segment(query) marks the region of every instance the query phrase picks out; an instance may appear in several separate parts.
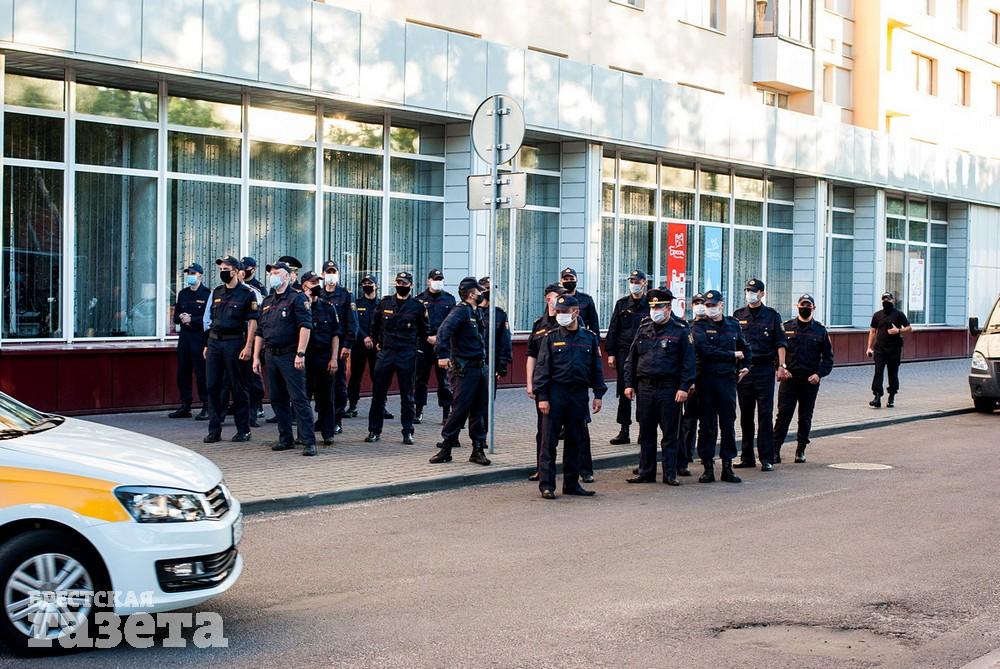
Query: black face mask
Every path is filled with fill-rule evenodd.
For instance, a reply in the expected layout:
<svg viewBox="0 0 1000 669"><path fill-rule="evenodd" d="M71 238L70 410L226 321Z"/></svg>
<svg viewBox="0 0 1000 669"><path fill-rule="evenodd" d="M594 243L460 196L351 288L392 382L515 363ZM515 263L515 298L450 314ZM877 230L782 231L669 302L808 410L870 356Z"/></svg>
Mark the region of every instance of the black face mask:
<svg viewBox="0 0 1000 669"><path fill-rule="evenodd" d="M568 292L574 292L577 285L577 281L566 281L562 283L564 289Z"/></svg>
<svg viewBox="0 0 1000 669"><path fill-rule="evenodd" d="M811 317L812 313L812 307L798 307L798 315L804 319L807 319Z"/></svg>
<svg viewBox="0 0 1000 669"><path fill-rule="evenodd" d="M482 293L480 293L476 295L475 299L476 305L480 305L486 301L486 296Z"/></svg>
<svg viewBox="0 0 1000 669"><path fill-rule="evenodd" d="M396 293L399 297L404 298L409 295L411 290L411 286L396 286Z"/></svg>
<svg viewBox="0 0 1000 669"><path fill-rule="evenodd" d="M317 297L321 295L322 289L319 285L309 288L309 294L313 297Z"/></svg>
<svg viewBox="0 0 1000 669"><path fill-rule="evenodd" d="M222 283L227 284L232 280L233 274L230 270L221 270L219 274Z"/></svg>
<svg viewBox="0 0 1000 669"><path fill-rule="evenodd" d="M894 306L893 302L887 301L883 301L882 304L883 309L885 313L889 313L893 310Z"/></svg>
<svg viewBox="0 0 1000 669"><path fill-rule="evenodd" d="M253 279L255 272L255 271L251 269L252 270L245 270L245 281L249 281Z"/></svg>
<svg viewBox="0 0 1000 669"><path fill-rule="evenodd" d="M490 297L490 291L486 291L481 293L479 301L480 303L489 301Z"/></svg>
<svg viewBox="0 0 1000 669"><path fill-rule="evenodd" d="M375 286L373 285L364 285L363 287L362 285L363 292L368 295L371 295L375 293Z"/></svg>

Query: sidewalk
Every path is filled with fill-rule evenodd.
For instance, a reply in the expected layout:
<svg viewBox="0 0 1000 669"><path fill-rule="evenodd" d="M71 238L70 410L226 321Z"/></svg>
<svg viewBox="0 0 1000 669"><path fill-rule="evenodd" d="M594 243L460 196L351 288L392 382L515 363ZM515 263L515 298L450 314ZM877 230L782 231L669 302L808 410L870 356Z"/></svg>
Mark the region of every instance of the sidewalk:
<svg viewBox="0 0 1000 669"><path fill-rule="evenodd" d="M248 511L274 510L318 503L336 503L517 479L535 469L535 413L533 403L520 388L498 391L496 453L490 456L494 465L485 467L468 463L469 441L465 434L453 464L433 465L427 463L439 438L440 410L433 406L425 410L423 425L416 426L416 445L406 446L400 441L398 397L390 397L389 406L397 419L386 423L380 443L366 444L368 400L361 401L358 418L344 420L344 431L333 446L320 448L319 457L303 458L299 449L275 453L263 445L276 439L276 425L262 423L249 443L236 444L226 441L210 445L202 444L207 423L166 419L166 412L99 415L85 419L154 436L190 448L213 460L223 470L226 482ZM895 408L876 410L869 407L872 366L837 368L822 384L813 425L813 436L941 415L972 409L967 381L968 363L965 359L904 364L900 373L902 389ZM636 426L632 429L633 444L612 447L607 441L616 433L614 387L612 383L603 411L594 417L591 430L595 468L628 466L637 461ZM236 431L230 419L222 428L226 440Z"/></svg>

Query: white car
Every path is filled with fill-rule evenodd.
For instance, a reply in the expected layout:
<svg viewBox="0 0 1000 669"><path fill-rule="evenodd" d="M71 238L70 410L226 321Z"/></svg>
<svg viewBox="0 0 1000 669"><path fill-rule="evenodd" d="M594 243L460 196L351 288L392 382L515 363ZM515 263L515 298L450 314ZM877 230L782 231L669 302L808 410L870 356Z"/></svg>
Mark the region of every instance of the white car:
<svg viewBox="0 0 1000 669"><path fill-rule="evenodd" d="M227 591L239 577L244 564L237 550L243 529L240 503L230 494L213 462L187 449L143 435L89 422L39 412L0 392L0 640L16 653L38 653L32 638L51 638L53 648L99 610L122 615L139 612L159 612L192 606ZM74 594L67 611L67 601L51 595Z"/></svg>

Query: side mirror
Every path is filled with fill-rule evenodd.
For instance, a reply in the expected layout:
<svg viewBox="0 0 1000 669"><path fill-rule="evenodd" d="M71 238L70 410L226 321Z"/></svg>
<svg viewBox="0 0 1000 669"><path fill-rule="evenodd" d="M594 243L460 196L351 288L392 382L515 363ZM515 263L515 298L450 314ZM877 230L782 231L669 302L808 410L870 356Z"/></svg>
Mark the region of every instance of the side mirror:
<svg viewBox="0 0 1000 669"><path fill-rule="evenodd" d="M968 326L969 332L972 336L978 336L982 331L979 326L979 319L976 317L970 317L968 322Z"/></svg>

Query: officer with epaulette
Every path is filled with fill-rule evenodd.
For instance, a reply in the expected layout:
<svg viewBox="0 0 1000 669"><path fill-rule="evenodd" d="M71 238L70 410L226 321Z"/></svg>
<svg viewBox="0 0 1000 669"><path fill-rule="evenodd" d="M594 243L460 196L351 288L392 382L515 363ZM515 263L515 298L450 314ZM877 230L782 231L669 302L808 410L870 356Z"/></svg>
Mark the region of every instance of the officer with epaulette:
<svg viewBox="0 0 1000 669"><path fill-rule="evenodd" d="M688 391L688 398L684 405L681 429L681 445L678 457L678 476L691 476L688 465L694 462L698 456L696 451L698 419L700 411L698 394L696 385L692 384ZM687 323L691 328L695 321L706 318L705 312L704 297L702 293L697 293L691 298L692 310L692 319ZM696 378L697 376L697 355L696 357Z"/></svg>
<svg viewBox="0 0 1000 669"><path fill-rule="evenodd" d="M495 334L496 350L494 388L498 378L506 376L512 359L512 341L508 313L502 308L497 305L494 309L496 316ZM490 318L491 282L489 277L481 277L478 282L482 297L478 309L485 325L489 328Z"/></svg>
<svg viewBox="0 0 1000 669"><path fill-rule="evenodd" d="M342 329L339 313L329 291L320 285L320 276L312 272L306 272L301 279L303 290L310 300L313 325L306 354L306 380L307 394L314 397L317 417L317 426L322 435L324 445L331 445L334 440L336 422L335 409L335 380L339 367L343 364L340 357L340 340Z"/></svg>
<svg viewBox="0 0 1000 669"><path fill-rule="evenodd" d="M598 335L581 325L579 301L572 295L566 294L557 298L555 308L558 327L547 334L539 345L539 355L533 372L532 387L541 413L545 415L539 486L543 499L555 499L556 468L555 460L560 431L565 431L563 458L563 494L589 496L595 493L580 486L580 447L589 441L587 420L589 391L593 389L594 397L591 407L594 413L600 412L603 396L607 390L603 375L603 366Z"/></svg>
<svg viewBox="0 0 1000 669"><path fill-rule="evenodd" d="M580 318L584 326L589 329L600 337L600 326L598 314L594 300L589 294L577 290L577 271L571 267L566 267L560 273L560 282L567 294L575 297L579 304L580 313Z"/></svg>
<svg viewBox="0 0 1000 669"><path fill-rule="evenodd" d="M472 453L468 462L485 465L492 463L485 455L487 433L488 389L488 367L486 357L487 327L478 308L482 300L482 292L475 277L466 277L459 283L459 296L461 300L448 314L439 327L435 347L438 368L449 370L454 390L454 400L451 412L441 432L442 441L437 444L439 451L430 460L432 464L451 462L451 450L458 446L458 437L467 419L472 443Z"/></svg>
<svg viewBox="0 0 1000 669"><path fill-rule="evenodd" d="M244 283L253 288L263 295L267 292L264 286L256 275L257 267L257 262L253 257L247 256L242 258L241 262L243 266L244 278Z"/></svg>
<svg viewBox="0 0 1000 669"><path fill-rule="evenodd" d="M795 455L795 463L806 463L805 450L808 444L813 414L821 380L831 373L834 363L833 349L827 330L823 325L813 319L815 301L810 294L802 294L797 303L798 317L784 322L783 327L787 342L786 362L789 375L780 382L778 397L778 412L774 428L775 448L774 462L780 463L780 448L786 437L794 411L798 405L797 449Z"/></svg>
<svg viewBox="0 0 1000 669"><path fill-rule="evenodd" d="M540 345L550 330L557 328L555 304L559 296L565 294L565 289L559 284L550 284L544 288L543 296L545 301L545 309L540 317L534 321L527 343L526 356L526 392L531 399L535 400L536 408L536 472L529 477L529 481L539 481L541 451L544 435L544 416L537 406L538 402L534 394L532 383L533 375L539 352Z"/></svg>
<svg viewBox="0 0 1000 669"><path fill-rule="evenodd" d="M287 263L278 261L265 267L271 292L265 299L261 308L260 325L255 342L254 371L260 373L262 353L268 373L271 404L276 414L279 438L271 447L274 452L292 449L295 442L292 429L292 416L294 412L297 429L297 441L303 445L303 455L313 456L317 455L313 425L313 415L306 390L305 376L306 358L313 322L309 299L303 292L291 288L291 268Z"/></svg>
<svg viewBox="0 0 1000 669"><path fill-rule="evenodd" d="M617 372L616 395L618 399L618 405L616 421L621 426L618 434L609 441L610 445L630 444L630 426L632 422L632 400L624 394L624 366L625 358L628 354L640 322L650 314L650 306L646 295L647 283L646 273L639 269L635 269L630 273L628 286L629 294L619 299L615 304L605 339L605 349L609 366Z"/></svg>
<svg viewBox="0 0 1000 669"><path fill-rule="evenodd" d="M262 375L254 372L252 360L241 361L244 383L247 389L250 407L249 411L251 428L259 428L258 419L264 416L263 408L264 388ZM254 258L247 256L240 261L244 268L240 273L242 282L253 290L258 304L262 303L263 297L267 292L255 275L257 264Z"/></svg>
<svg viewBox="0 0 1000 669"><path fill-rule="evenodd" d="M303 267L303 263L295 257L288 255L279 258L277 262L282 262L287 264L290 270L290 286L297 291L302 291L300 280L299 282L299 273Z"/></svg>
<svg viewBox="0 0 1000 669"><path fill-rule="evenodd" d="M352 418L358 416L357 405L360 398L360 390L366 367L370 378L374 383L374 370L377 353L376 346L371 334L371 324L379 299L377 292L377 276L371 273L365 273L360 280L360 292L354 301L354 310L358 325L358 330L350 356L351 371L348 389L349 406L345 415ZM383 414L385 419L391 420L395 417L386 410Z"/></svg>
<svg viewBox="0 0 1000 669"><path fill-rule="evenodd" d="M431 369L435 371L437 383L437 394L438 404L442 409L442 425L447 421L452 404L453 396L448 383L448 373L438 365L435 351L439 327L456 303L455 297L444 289L444 276L440 269L431 269L426 280L427 288L415 297L425 308L428 315L428 332L426 338L421 342L418 354L415 393L416 416L413 422L420 424L423 418L422 413L428 398L428 385Z"/></svg>
<svg viewBox="0 0 1000 669"><path fill-rule="evenodd" d="M756 466L754 454L755 412L757 416L757 454L764 472L773 471L773 449L774 389L775 381L785 378L785 351L786 343L780 313L763 303L766 296L765 284L757 278L747 281L745 288L746 305L735 311L733 316L739 323L752 354L752 363L749 367L751 373L737 385L742 441L741 458L734 468L752 468Z"/></svg>
<svg viewBox="0 0 1000 669"><path fill-rule="evenodd" d="M384 411L389 387L395 374L400 394L403 444L413 444L414 419L415 415L413 390L417 353L420 343L426 340L428 329L428 316L424 305L411 295L413 278L409 272L401 271L395 276L395 293L382 298L375 311L372 323L372 338L378 349L378 353L375 366L371 408L369 412L369 433L365 440L370 443L379 441L384 422Z"/></svg>
<svg viewBox="0 0 1000 669"><path fill-rule="evenodd" d="M358 327L357 317L354 308L352 295L340 282L341 274L337 261L327 260L322 267L322 288L321 299L332 304L337 311L341 333L338 355L339 359L333 387L334 391L335 433L340 434L342 430L341 422L347 411L348 393L346 373L352 348L357 337Z"/></svg>
<svg viewBox="0 0 1000 669"><path fill-rule="evenodd" d="M687 322L672 315L671 307L674 296L668 288L652 289L648 294L649 316L641 321L629 351L621 361L623 369L624 395L630 399L637 398L639 423L640 459L638 474L626 480L630 483L656 482L657 428L661 431L663 483L674 486L679 486L677 458L681 409L688 396L688 390L695 380L695 353Z"/></svg>
<svg viewBox="0 0 1000 669"><path fill-rule="evenodd" d="M208 420L208 394L206 384L205 359L203 353L205 345L203 319L212 292L203 283L203 267L197 263L192 263L183 269L184 287L177 293L174 310L173 322L178 333L177 350L177 380L181 401L181 407L168 414L169 418L191 418L192 391L191 379L194 374L199 399L202 404L201 412L196 416L196 420Z"/></svg>
<svg viewBox="0 0 1000 669"><path fill-rule="evenodd" d="M209 399L209 429L203 443L215 443L221 441L221 426L226 410L223 400L223 392L228 385L232 398L232 409L237 429L232 442L245 442L250 440L249 401L240 363L251 358L256 334L259 306L254 292L240 280L241 262L232 255L216 259L221 284L213 290L205 319L210 326L205 354L206 364L206 380Z"/></svg>
<svg viewBox="0 0 1000 669"><path fill-rule="evenodd" d="M722 462L722 481L740 484L741 480L733 471L732 462L736 455L735 428L737 399L736 384L747 374L752 363L752 354L737 320L724 316L722 294L715 289L704 292L707 318L693 322L692 333L697 358L698 372L696 384L701 410L698 443L698 453L705 469L698 482L706 483L715 482L714 465L717 439L721 431L720 455Z"/></svg>

